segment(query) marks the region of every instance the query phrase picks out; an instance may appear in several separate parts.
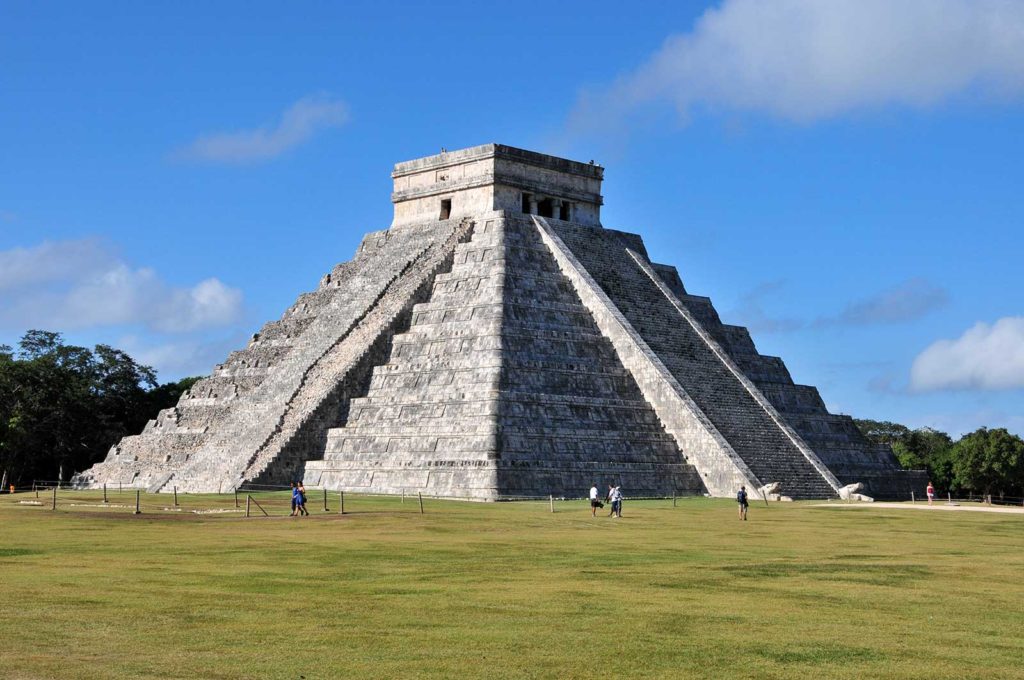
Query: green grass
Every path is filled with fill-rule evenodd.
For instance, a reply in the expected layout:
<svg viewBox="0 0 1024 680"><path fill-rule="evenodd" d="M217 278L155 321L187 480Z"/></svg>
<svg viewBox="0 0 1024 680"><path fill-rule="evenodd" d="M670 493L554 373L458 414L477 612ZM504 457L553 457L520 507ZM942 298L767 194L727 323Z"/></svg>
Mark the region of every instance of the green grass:
<svg viewBox="0 0 1024 680"><path fill-rule="evenodd" d="M334 495L327 515L311 492L311 519L287 519L284 495L259 495L273 518L243 519L229 497L181 496L182 512L168 512L172 498L143 496L143 515L100 506L98 493L61 493L59 510L21 505L34 494L0 495L0 676L14 678L159 678L498 677L606 678L723 677L733 678L1024 677L1024 517L997 514L818 508L803 504L754 505L748 523L737 521L733 503L716 500L626 502L624 519L591 518L583 502L557 503L554 515L545 503L478 504L425 500L427 514L419 515L415 499L345 497L348 514L339 518ZM135 494L111 492L112 504L132 505ZM217 506L232 513L193 516L189 510Z"/></svg>

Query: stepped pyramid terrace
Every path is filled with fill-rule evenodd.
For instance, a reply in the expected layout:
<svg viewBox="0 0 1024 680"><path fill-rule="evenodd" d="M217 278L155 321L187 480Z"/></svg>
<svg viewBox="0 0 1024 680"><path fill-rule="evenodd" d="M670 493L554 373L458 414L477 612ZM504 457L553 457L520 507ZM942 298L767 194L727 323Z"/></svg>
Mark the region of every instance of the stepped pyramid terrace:
<svg viewBox="0 0 1024 680"><path fill-rule="evenodd" d="M816 388L794 383L781 358L759 354L746 328L723 323L708 298L689 293L674 266L653 262L639 235L604 228L601 222L603 168L497 144L489 144L400 163L394 167L394 219L389 229L367 233L352 260L338 265L295 303L149 424L113 447L105 460L75 478L82 487L117 483L158 491L214 492L301 479L308 485L359 492L424 494L471 499L585 495L591 484L621 483L628 496L687 494L733 495L742 483L751 489L778 482L782 494L798 499L836 497L843 486L859 482L875 498L904 498L926 482L921 472L901 470L890 448L868 443L848 416L829 414Z"/></svg>

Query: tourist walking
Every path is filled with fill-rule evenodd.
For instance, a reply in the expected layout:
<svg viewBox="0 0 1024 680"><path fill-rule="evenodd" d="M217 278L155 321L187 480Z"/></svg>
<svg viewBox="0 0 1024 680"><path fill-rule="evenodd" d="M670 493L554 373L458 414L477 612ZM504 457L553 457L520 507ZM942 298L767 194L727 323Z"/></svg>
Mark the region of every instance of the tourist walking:
<svg viewBox="0 0 1024 680"><path fill-rule="evenodd" d="M611 513L611 517L621 518L621 512L623 495L620 486L617 485L612 487L609 496L612 508Z"/></svg>
<svg viewBox="0 0 1024 680"><path fill-rule="evenodd" d="M741 486L741 488L737 494L736 498L737 498L739 513L739 519L746 521L747 519L748 507L749 507L747 491L746 492L745 486Z"/></svg>
<svg viewBox="0 0 1024 680"><path fill-rule="evenodd" d="M935 490L933 485L931 481L929 481L926 490L927 497L928 501L928 505L932 505L935 494Z"/></svg>
<svg viewBox="0 0 1024 680"><path fill-rule="evenodd" d="M304 487L303 482L299 481L297 485L298 497L298 508L301 515L308 517L309 513L306 507L307 499Z"/></svg>
<svg viewBox="0 0 1024 680"><path fill-rule="evenodd" d="M298 493L297 484L294 480L291 484L291 511L290 516L297 516L298 500Z"/></svg>
<svg viewBox="0 0 1024 680"><path fill-rule="evenodd" d="M592 517L596 517L596 509L604 507L598 496L599 493L595 482L591 488L589 494Z"/></svg>

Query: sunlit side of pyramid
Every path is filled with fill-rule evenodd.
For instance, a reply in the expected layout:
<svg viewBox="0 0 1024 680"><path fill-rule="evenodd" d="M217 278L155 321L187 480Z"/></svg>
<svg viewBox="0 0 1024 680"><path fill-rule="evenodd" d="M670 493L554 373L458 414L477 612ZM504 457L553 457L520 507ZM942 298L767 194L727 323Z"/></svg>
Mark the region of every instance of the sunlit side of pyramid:
<svg viewBox="0 0 1024 680"><path fill-rule="evenodd" d="M688 294L674 267L652 263L639 236L602 228L600 221L602 168L491 143L399 164L394 168L394 220L389 230L367 234L353 259L340 265L273 322L137 435L123 439L102 462L78 477L79 484L121 483L157 490L217 491L304 478L307 484L378 493L407 492L480 499L584 494L591 484L621 483L631 496L685 494L732 495L741 483L753 489L775 481L792 498L832 498L843 485L862 481L869 496L903 497L923 481L921 473L901 471L890 449L867 443L849 417L828 413L815 387L794 384L780 358L759 355L745 328L723 324L708 298Z"/></svg>

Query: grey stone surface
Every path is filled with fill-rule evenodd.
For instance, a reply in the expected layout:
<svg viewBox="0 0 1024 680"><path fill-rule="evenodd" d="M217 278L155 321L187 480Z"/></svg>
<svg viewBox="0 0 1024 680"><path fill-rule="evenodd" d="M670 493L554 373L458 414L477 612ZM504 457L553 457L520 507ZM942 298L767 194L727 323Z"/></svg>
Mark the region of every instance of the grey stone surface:
<svg viewBox="0 0 1024 680"><path fill-rule="evenodd" d="M689 294L674 267L650 262L640 236L601 228L600 220L602 168L494 143L397 164L394 171L394 219L390 229L367 234L353 260L339 265L274 321L137 435L124 438L101 463L76 478L78 485L120 483L157 490L218 491L254 484L278 484L302 477L311 485L380 493L414 492L475 499L585 494L591 484L619 483L632 496L708 493L730 497L742 483L754 490L770 484L779 496L806 498L835 497L845 485L857 483L876 497L902 497L922 473L900 471L890 449L869 445L848 417L829 414L815 388L794 384L781 358L760 355L745 328L722 324L709 298Z"/></svg>

